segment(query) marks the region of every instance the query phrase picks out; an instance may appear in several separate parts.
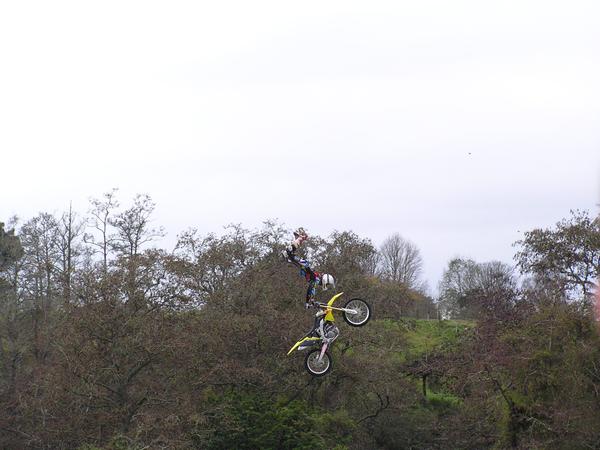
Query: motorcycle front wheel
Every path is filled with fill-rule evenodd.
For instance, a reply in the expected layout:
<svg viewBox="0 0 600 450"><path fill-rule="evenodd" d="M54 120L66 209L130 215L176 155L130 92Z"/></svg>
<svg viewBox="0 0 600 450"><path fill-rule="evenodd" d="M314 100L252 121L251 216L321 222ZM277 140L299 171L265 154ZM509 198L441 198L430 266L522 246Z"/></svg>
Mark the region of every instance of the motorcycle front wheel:
<svg viewBox="0 0 600 450"><path fill-rule="evenodd" d="M326 375L330 371L332 367L332 359L328 351L325 352L320 362L319 359L321 352L320 348L311 350L306 356L305 359L305 367L308 372L313 376L318 377Z"/></svg>
<svg viewBox="0 0 600 450"><path fill-rule="evenodd" d="M366 301L359 298L355 298L350 300L345 304L344 308L354 310L354 313L344 311L343 316L344 320L350 325L355 327L359 327L365 325L369 320L371 316L371 307Z"/></svg>

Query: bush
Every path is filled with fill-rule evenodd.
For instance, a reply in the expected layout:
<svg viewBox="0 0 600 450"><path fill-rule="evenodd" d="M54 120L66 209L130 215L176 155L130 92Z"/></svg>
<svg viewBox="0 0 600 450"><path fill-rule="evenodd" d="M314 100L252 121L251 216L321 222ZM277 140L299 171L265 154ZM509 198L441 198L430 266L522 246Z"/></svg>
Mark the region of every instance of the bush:
<svg viewBox="0 0 600 450"><path fill-rule="evenodd" d="M302 401L289 402L282 400L275 401L259 394L251 393L232 393L214 405L220 409L209 418L207 429L195 429L192 438L197 448L205 448L216 450L236 448L241 450L264 449L327 449L336 448L341 450L348 441L355 423L344 413L329 413L313 407ZM224 401L226 406L222 408Z"/></svg>

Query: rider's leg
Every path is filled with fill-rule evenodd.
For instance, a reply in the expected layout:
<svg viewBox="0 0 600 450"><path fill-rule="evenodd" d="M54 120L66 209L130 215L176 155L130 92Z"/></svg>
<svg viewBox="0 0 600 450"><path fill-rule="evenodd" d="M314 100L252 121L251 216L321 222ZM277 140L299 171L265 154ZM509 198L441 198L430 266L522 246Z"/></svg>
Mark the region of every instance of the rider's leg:
<svg viewBox="0 0 600 450"><path fill-rule="evenodd" d="M316 292L316 280L310 279L309 282L306 295L306 305L305 303L306 308L308 308L314 305L314 300Z"/></svg>
<svg viewBox="0 0 600 450"><path fill-rule="evenodd" d="M308 285L305 302L305 307L308 308L313 306L316 293L317 275L310 267L310 262L295 255L288 252L289 261L296 265L300 268L300 275L308 281Z"/></svg>

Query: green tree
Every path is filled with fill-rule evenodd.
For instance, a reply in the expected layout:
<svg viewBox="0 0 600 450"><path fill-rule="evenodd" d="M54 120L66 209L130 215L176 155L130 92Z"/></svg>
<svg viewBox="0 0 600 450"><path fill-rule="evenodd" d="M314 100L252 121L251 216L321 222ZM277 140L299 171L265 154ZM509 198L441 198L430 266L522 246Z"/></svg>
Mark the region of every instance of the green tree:
<svg viewBox="0 0 600 450"><path fill-rule="evenodd" d="M14 229L6 231L4 228L5 224L0 221L0 270L4 270L7 266L21 258L23 255L23 250L19 238L15 236Z"/></svg>
<svg viewBox="0 0 600 450"><path fill-rule="evenodd" d="M524 234L524 238L516 243L519 250L515 257L518 267L523 273L535 275L543 280L551 280L557 283L562 289L564 294L571 299L583 299L588 302L600 273L600 217L592 218L588 211L571 211L571 217L558 222L554 228L542 229L535 229Z"/></svg>

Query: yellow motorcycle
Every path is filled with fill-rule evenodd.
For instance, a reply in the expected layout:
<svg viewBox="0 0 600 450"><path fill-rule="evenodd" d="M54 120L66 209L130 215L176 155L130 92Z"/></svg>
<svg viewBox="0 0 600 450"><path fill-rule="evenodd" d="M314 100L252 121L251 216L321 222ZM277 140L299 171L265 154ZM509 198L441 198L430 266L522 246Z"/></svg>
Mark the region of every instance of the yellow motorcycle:
<svg viewBox="0 0 600 450"><path fill-rule="evenodd" d="M354 327L359 327L365 325L371 317L371 307L365 300L358 298L354 298L348 301L342 308L333 306L334 302L340 298L344 292L335 295L326 303L315 302L315 306L319 309L315 316L315 322L313 328L297 342L293 346L288 353L289 356L295 350L300 351L310 349L305 358L305 368L313 376L322 376L328 373L332 367L332 357L328 350L339 335L339 330L334 323L333 311L341 311L344 319L348 324Z"/></svg>

